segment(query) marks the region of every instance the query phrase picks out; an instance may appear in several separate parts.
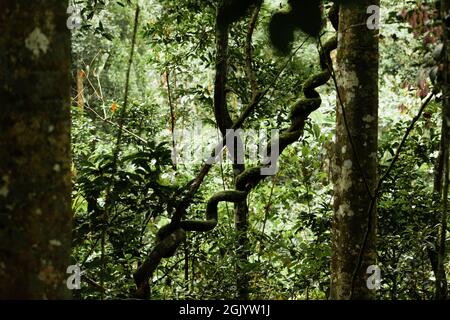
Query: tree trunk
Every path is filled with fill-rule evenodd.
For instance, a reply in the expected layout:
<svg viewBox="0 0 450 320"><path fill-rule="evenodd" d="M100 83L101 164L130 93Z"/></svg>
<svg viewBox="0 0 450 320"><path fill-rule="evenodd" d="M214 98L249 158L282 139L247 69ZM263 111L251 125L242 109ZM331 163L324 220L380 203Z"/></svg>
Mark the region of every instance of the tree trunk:
<svg viewBox="0 0 450 320"><path fill-rule="evenodd" d="M449 152L450 130L449 126L450 122L449 79L448 81L449 71L448 47L449 43L448 34L449 30L443 22L443 34L442 41L443 45L442 60L438 64L442 64L442 122L440 147L434 186L435 198L439 207L440 217L440 226L436 246L436 251L431 254L435 257L434 261L435 265L433 269L436 277L435 286L435 299L442 300L446 299L448 294L448 287L445 269L446 249L446 242L448 202L449 168ZM443 21L450 13L450 0L441 0L440 16Z"/></svg>
<svg viewBox="0 0 450 320"><path fill-rule="evenodd" d="M2 33L0 40L0 99L2 106L0 117L0 299L61 299L70 297L66 284L66 270L70 263L71 233L71 221L70 124L70 33L66 24L68 17L66 13L68 2L59 0L38 0L34 1L2 0L0 4L0 29Z"/></svg>
<svg viewBox="0 0 450 320"><path fill-rule="evenodd" d="M227 133L227 129L232 129L233 123L228 110L227 101L228 60L229 38L229 26L223 26L219 23L216 24L216 65L215 88L214 98L215 114L215 118L223 138ZM248 299L248 277L245 271L242 270L242 266L246 264L248 259L248 209L246 200L235 204L235 226L237 234L236 245L236 295L238 299ZM243 154L243 150L239 150L237 138L233 137L234 141L233 150L228 150L228 152L233 154L233 169L235 177L245 170L245 164L238 162L238 150ZM220 22L226 13L226 1L221 0L218 5L216 21Z"/></svg>
<svg viewBox="0 0 450 320"><path fill-rule="evenodd" d="M235 226L237 234L237 247L236 251L237 259L236 269L237 279L237 298L241 300L248 300L249 296L249 276L245 270L245 266L248 262L249 251L248 224L249 223L248 216L249 208L248 210L247 200L235 204ZM236 176L245 171L245 165L234 164L235 177ZM237 153L237 147L234 152Z"/></svg>
<svg viewBox="0 0 450 320"><path fill-rule="evenodd" d="M376 232L376 207L374 202L370 210L371 199L376 187L377 179L378 92L378 30L370 30L366 24L368 18L367 9L370 5L379 5L379 1L362 0L355 4L341 4L339 19L337 64L337 79L339 95L337 112L334 177L334 211L332 241L331 282L330 299L374 299L374 291L368 288L367 280L370 275L366 273L367 267L375 264L376 258L375 244Z"/></svg>

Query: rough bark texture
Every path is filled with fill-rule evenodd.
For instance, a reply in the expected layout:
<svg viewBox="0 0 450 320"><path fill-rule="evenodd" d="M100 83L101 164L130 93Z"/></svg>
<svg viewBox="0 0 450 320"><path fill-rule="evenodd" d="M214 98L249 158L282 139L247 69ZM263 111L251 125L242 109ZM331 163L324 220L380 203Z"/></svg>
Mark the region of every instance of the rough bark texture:
<svg viewBox="0 0 450 320"><path fill-rule="evenodd" d="M356 4L341 5L339 19L337 66L337 79L339 92L345 109L345 117L338 98L337 110L335 164L333 172L334 180L334 212L332 242L331 282L330 299L370 299L374 297L374 291L367 288L366 282L369 275L366 272L367 267L376 263L375 239L376 209L371 211L371 224L361 262L361 266L354 277L354 273L357 268L359 257L367 230L371 197L367 189L373 194L377 181L377 143L378 121L378 30L370 30L365 24L369 16L366 12L368 5L379 5L379 1L363 0ZM352 138L350 140L346 127L346 122ZM355 280L353 294L352 289L353 276Z"/></svg>
<svg viewBox="0 0 450 320"><path fill-rule="evenodd" d="M34 1L16 0L2 0L0 4L0 99L2 106L0 117L0 299L61 299L70 297L66 284L66 270L70 261L71 223L70 126L70 33L66 26L68 2L59 0L38 0Z"/></svg>
<svg viewBox="0 0 450 320"><path fill-rule="evenodd" d="M434 186L434 190L440 212L439 217L440 226L436 246L437 252L432 254L435 256L435 266L433 269L436 277L435 286L435 299L442 300L447 299L448 293L448 286L445 268L446 252L446 241L448 210L448 196L449 174L449 155L450 127L449 75L449 37L448 39L449 28L443 23L443 34L442 38L443 46L442 61L438 61L442 68L442 92L443 96L442 103L442 118L441 137L438 161L436 176ZM450 0L441 0L440 16L443 21L450 15Z"/></svg>

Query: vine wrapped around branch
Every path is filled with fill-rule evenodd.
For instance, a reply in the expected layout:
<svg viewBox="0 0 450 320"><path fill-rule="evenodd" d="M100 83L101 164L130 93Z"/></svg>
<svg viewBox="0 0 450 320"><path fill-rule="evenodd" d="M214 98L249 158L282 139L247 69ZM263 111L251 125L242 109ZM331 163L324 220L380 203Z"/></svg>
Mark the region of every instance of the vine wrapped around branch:
<svg viewBox="0 0 450 320"><path fill-rule="evenodd" d="M149 294L149 279L163 258L167 258L173 256L179 246L184 240L186 231L190 231L205 232L214 229L218 222L218 202L225 202L237 203L244 200L252 189L267 176L261 174L261 169L268 167L266 166L259 166L247 169L237 176L236 181L236 190L229 190L216 193L208 200L206 210L206 220L180 220L175 223L173 222L161 228L158 233L158 240L154 249L135 273L134 277L137 288L138 288L134 297L146 299ZM321 71L307 79L303 86L303 96L291 106L290 115L291 124L289 128L280 134L277 140L270 143L269 145L278 147L280 155L287 146L299 140L303 133L305 123L311 113L319 108L322 102L319 94L315 89L325 84L330 80L331 76L328 66L332 64L330 55L331 51L337 48L337 37L335 36L330 39L321 47L320 54L320 61ZM272 151L269 146L268 150L268 157L270 157Z"/></svg>

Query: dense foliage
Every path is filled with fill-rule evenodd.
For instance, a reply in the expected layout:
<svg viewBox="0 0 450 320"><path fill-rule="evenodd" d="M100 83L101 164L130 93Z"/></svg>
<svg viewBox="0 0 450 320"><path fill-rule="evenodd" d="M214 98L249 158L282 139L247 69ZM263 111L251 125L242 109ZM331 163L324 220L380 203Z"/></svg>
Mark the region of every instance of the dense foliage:
<svg viewBox="0 0 450 320"><path fill-rule="evenodd" d="M132 1L75 1L83 17L83 27L73 30L73 123L72 136L73 158L73 207L74 211L73 260L81 265L83 272L83 287L75 293L78 298L128 298L134 289L133 272L155 244L157 230L168 222L170 214L201 166L201 161L172 163L173 147L190 148L189 134L198 124L214 133L203 139L201 148L211 150L218 136L213 109L215 54L215 2L195 0L172 1L164 0L142 0L135 52L129 80L128 107L124 112L124 92L127 85L126 70L131 44L136 4ZM251 194L249 200L249 260L242 268L249 274L251 299L327 299L331 274L329 270L333 188L331 178L335 123L335 86L331 83L320 88L323 100L320 110L312 114L303 139L288 148L279 161L280 172L261 183ZM436 243L433 195L433 182L440 135L440 102L435 99L415 127L396 166L385 183L378 205L378 253L382 274L382 287L378 294L380 299L430 299L433 295L433 274L427 250ZM428 76L433 62L427 61L437 44L436 30L418 12L433 12L425 1L394 1L384 0L382 14L380 75L380 130L378 159L381 173L387 169L411 120L433 85ZM203 299L234 298L236 294L235 269L239 259L235 256L236 236L232 204L224 204L219 207L219 226L209 233L190 233L177 254L162 263L152 279L152 299L184 298ZM299 94L302 84L309 75L318 70L318 48L308 37L317 31L300 29L292 35L292 50L283 56L270 43L270 30L275 12L288 12L288 2L281 1L264 1L253 39L254 68L260 88L269 88L260 105L246 122L246 129L270 129L283 126L289 115L289 107ZM232 116L236 118L251 99L251 87L247 80L244 49L249 16L233 23L230 31L228 101ZM204 217L205 202L215 191L229 189L233 184L233 169L229 160L213 167L189 209L190 218ZM124 137L116 144L122 116ZM185 131L172 140L172 132Z"/></svg>

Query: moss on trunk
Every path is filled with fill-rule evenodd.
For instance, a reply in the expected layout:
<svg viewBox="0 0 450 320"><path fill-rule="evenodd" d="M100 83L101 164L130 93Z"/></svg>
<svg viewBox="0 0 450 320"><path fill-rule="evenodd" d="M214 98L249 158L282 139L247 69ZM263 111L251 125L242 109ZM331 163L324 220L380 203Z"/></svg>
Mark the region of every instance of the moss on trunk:
<svg viewBox="0 0 450 320"><path fill-rule="evenodd" d="M331 299L370 299L374 297L374 291L368 289L366 282L369 275L366 271L368 266L376 262L375 239L376 209L369 213L371 198L377 183L377 145L378 123L378 31L369 29L365 23L370 15L366 13L368 6L380 4L376 1L363 0L356 4L340 5L337 65L337 79L339 91L345 111L345 121L342 107L338 101L337 113L334 175L334 211L332 245ZM372 222L363 256L361 265L355 277L353 294L351 298L353 277L367 229L370 213ZM346 122L352 139L350 141L346 126Z"/></svg>
<svg viewBox="0 0 450 320"><path fill-rule="evenodd" d="M58 299L70 297L66 285L66 269L70 263L71 221L70 112L70 33L66 26L68 1L54 0L24 1L6 0L0 3L0 29L2 33L0 40L0 100L2 104L2 112L0 116L0 213L0 299Z"/></svg>

